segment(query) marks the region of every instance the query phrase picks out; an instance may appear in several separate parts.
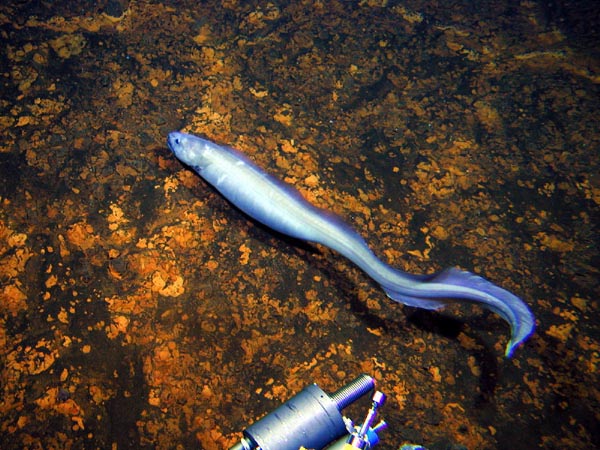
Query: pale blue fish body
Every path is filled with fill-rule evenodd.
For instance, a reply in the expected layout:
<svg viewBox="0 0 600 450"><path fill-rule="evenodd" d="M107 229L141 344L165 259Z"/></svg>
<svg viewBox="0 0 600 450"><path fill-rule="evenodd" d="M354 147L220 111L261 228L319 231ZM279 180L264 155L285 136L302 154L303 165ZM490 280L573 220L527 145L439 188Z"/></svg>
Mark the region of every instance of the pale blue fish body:
<svg viewBox="0 0 600 450"><path fill-rule="evenodd" d="M511 356L515 348L534 331L534 317L525 303L515 295L472 273L454 268L447 269L435 275L414 275L395 269L381 261L370 249L363 238L335 214L315 206L306 201L296 189L264 171L244 155L233 149L190 134L171 132L168 138L168 145L178 159L194 170L232 203L252 218L281 233L299 239L319 243L336 251L352 261L380 285L391 299L410 306L428 309L439 309L450 303L462 300L478 303L503 317L511 326L511 338L506 349L506 356Z"/></svg>

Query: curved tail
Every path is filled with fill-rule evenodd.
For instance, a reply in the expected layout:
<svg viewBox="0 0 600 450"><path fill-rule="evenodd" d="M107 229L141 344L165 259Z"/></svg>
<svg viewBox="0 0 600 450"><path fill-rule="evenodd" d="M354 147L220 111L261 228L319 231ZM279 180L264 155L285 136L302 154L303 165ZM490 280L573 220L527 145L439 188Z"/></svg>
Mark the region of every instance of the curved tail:
<svg viewBox="0 0 600 450"><path fill-rule="evenodd" d="M498 314L510 324L511 330L511 338L506 348L505 355L509 358L516 348L528 337L533 333L535 326L535 318L527 306L520 298L477 275L455 268L451 268L434 275L415 279L408 290L405 281L397 286L392 283L386 283L382 286L388 296L392 299L410 306L428 309L438 309L462 299L478 303Z"/></svg>

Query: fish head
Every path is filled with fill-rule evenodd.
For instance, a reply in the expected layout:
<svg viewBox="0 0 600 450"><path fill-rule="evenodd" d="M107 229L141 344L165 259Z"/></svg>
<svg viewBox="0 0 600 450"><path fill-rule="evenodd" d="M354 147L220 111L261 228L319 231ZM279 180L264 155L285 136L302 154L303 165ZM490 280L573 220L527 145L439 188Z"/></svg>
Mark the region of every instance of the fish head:
<svg viewBox="0 0 600 450"><path fill-rule="evenodd" d="M209 141L192 135L180 132L171 132L168 136L167 142L170 149L177 158L182 162L198 171L204 167L209 154L211 150Z"/></svg>

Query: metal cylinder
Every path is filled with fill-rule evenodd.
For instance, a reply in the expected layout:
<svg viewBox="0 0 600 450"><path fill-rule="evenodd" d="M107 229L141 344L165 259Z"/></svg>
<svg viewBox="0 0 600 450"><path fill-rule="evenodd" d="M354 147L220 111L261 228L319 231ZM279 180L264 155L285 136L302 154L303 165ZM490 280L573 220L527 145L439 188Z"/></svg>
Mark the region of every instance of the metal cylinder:
<svg viewBox="0 0 600 450"><path fill-rule="evenodd" d="M340 389L330 396L315 384L310 385L278 408L249 427L243 432L245 441L254 448L259 448L263 450L296 450L302 446L311 449L320 449L347 433L345 424L340 411L374 388L374 380L366 375L361 375L352 382Z"/></svg>
<svg viewBox="0 0 600 450"><path fill-rule="evenodd" d="M247 428L243 433L245 437L262 450L296 450L302 446L313 449L320 449L346 432L345 424L337 407L330 397L315 384L308 386L298 394L262 419Z"/></svg>

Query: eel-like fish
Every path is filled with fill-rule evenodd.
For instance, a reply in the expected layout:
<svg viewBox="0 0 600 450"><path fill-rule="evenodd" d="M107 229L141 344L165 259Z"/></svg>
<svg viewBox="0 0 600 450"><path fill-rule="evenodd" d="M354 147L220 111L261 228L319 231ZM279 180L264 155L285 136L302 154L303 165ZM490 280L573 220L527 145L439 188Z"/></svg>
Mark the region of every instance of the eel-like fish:
<svg viewBox="0 0 600 450"><path fill-rule="evenodd" d="M177 158L195 171L233 204L252 218L281 233L299 239L319 243L340 253L358 266L380 285L391 299L413 307L437 310L450 303L460 300L478 303L498 314L511 325L511 338L507 345L505 354L508 358L513 352L534 330L535 320L527 305L519 298L511 293L472 273L454 268L450 268L434 275L414 275L393 268L377 258L360 235L335 214L310 204L296 189L264 171L244 155L233 149L190 134L173 132L168 135L168 145Z"/></svg>

